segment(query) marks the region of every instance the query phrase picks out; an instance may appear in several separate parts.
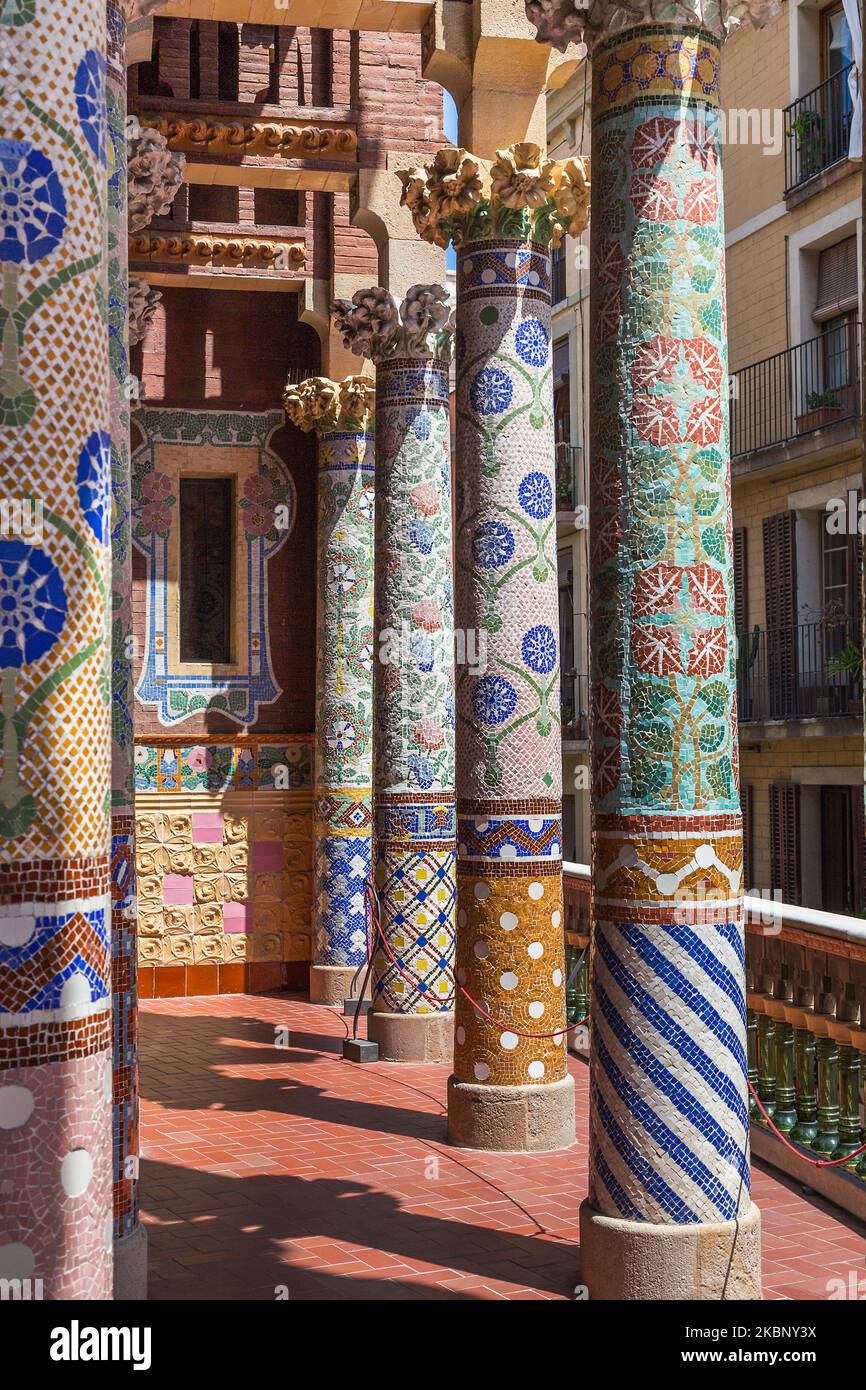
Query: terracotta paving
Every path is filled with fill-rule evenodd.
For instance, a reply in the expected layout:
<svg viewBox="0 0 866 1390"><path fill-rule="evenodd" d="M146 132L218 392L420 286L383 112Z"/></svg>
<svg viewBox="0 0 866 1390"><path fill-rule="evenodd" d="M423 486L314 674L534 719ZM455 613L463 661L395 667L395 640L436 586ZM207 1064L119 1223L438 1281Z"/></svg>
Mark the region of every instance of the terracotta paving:
<svg viewBox="0 0 866 1390"><path fill-rule="evenodd" d="M576 1283L578 1209L586 1190L587 1069L577 1059L571 1063L577 1086L577 1141L571 1149L554 1155L492 1155L453 1149L443 1141L447 1068L347 1063L340 1054L350 1021L295 996L227 996L145 1001L141 1005L142 1109L142 1208L149 1235L151 1297L158 1299L565 1299ZM765 1296L780 1299L826 1299L830 1280L866 1274L866 1228L790 1181L755 1166L752 1187L762 1210Z"/></svg>

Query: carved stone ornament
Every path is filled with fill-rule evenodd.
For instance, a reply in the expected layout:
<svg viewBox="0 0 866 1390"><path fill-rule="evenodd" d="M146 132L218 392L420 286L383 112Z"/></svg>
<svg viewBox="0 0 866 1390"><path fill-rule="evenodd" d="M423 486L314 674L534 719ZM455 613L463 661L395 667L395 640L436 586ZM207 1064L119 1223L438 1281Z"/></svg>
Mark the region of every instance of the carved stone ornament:
<svg viewBox="0 0 866 1390"><path fill-rule="evenodd" d="M152 324L157 306L163 296L161 290L150 285L143 277L134 276L129 279L128 306L129 344L134 346L144 340Z"/></svg>
<svg viewBox="0 0 866 1390"><path fill-rule="evenodd" d="M781 0L632 0L632 4L619 0L593 0L580 7L571 0L526 0L525 8L528 19L537 30L536 39L563 52L573 43L591 51L599 42L642 24L697 25L722 40L739 27L762 27L781 11Z"/></svg>
<svg viewBox="0 0 866 1390"><path fill-rule="evenodd" d="M123 7L127 24L131 24L148 17L165 4L165 0L125 0Z"/></svg>
<svg viewBox="0 0 866 1390"><path fill-rule="evenodd" d="M243 119L231 121L173 113L142 113L141 124L156 130L165 137L172 149L208 150L211 146L272 156L309 157L337 157L354 154L358 145L357 131L348 127L326 127L291 124L278 121L265 122Z"/></svg>
<svg viewBox="0 0 866 1390"><path fill-rule="evenodd" d="M499 151L493 161L478 159L459 147L448 147L438 150L431 165L396 171L404 186L400 204L408 208L421 238L440 247L494 236L531 239L546 245L558 246L564 234L578 237L588 224L590 192L590 162L583 157L557 162L546 157L537 144L522 142Z"/></svg>
<svg viewBox="0 0 866 1390"><path fill-rule="evenodd" d="M343 345L357 355L366 357L376 362L395 356L404 357L434 358L448 362L451 356L453 325L445 288L440 285L413 285L399 307L388 291L378 287L357 291L351 300L335 300L330 309L336 328L342 335Z"/></svg>
<svg viewBox="0 0 866 1390"><path fill-rule="evenodd" d="M184 157L170 151L164 136L151 127L140 127L127 138L128 165L127 174L128 193L129 233L139 232L148 226L154 217L167 214L183 180Z"/></svg>
<svg viewBox="0 0 866 1390"><path fill-rule="evenodd" d="M290 422L306 432L313 430L320 434L344 431L362 433L372 428L375 402L375 384L369 377L355 375L338 382L322 377L310 378L297 384L288 383L283 396L283 403Z"/></svg>

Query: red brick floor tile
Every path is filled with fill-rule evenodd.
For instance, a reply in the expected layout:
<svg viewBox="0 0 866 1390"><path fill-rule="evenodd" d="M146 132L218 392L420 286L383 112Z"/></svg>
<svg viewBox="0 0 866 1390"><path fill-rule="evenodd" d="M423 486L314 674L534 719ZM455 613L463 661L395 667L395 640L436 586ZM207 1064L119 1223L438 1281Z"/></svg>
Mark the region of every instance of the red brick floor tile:
<svg viewBox="0 0 866 1390"><path fill-rule="evenodd" d="M290 996L225 994L150 1000L141 1003L142 1147L142 1210L150 1245L150 1295L156 1299L269 1299L284 1285L292 1299L431 1300L559 1300L571 1298L578 1271L578 1211L587 1186L587 1068L573 1059L578 1114L576 1143L559 1154L501 1155L450 1149L445 1140L446 1067L355 1065L341 1059L341 1044L350 1031L343 1017ZM765 1298L773 1299L827 1298L829 1281L866 1269L866 1228L789 1179L755 1165L752 1191L762 1211ZM291 1047L274 1047L276 1026L290 1029ZM221 989L235 981L221 974Z"/></svg>

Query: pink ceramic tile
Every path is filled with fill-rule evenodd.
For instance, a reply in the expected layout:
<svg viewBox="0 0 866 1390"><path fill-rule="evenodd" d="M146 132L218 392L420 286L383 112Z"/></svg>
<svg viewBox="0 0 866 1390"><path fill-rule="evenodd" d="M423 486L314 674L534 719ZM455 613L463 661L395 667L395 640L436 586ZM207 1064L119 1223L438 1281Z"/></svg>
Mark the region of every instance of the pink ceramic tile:
<svg viewBox="0 0 866 1390"><path fill-rule="evenodd" d="M229 902L224 904L223 910L224 932L229 933L249 933L253 931L253 912L251 904Z"/></svg>
<svg viewBox="0 0 866 1390"><path fill-rule="evenodd" d="M164 874L163 883L163 903L171 905L193 905L193 878L191 874Z"/></svg>
<svg viewBox="0 0 866 1390"><path fill-rule="evenodd" d="M272 841L255 841L252 846L253 854L252 867L254 872L270 873L281 871L283 866L283 852L282 841L276 840Z"/></svg>
<svg viewBox="0 0 866 1390"><path fill-rule="evenodd" d="M222 843L224 824L222 812L203 811L205 812L192 812L192 833L194 844L207 844Z"/></svg>

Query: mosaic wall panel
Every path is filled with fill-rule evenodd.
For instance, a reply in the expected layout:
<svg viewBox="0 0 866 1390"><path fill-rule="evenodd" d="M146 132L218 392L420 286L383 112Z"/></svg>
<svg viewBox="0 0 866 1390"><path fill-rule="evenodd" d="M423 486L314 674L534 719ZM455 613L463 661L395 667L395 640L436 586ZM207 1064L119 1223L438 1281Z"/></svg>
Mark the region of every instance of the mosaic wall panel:
<svg viewBox="0 0 866 1390"><path fill-rule="evenodd" d="M457 680L458 858L457 980L498 1024L480 1015L462 994L458 994L454 1069L458 1081L496 1085L548 1085L566 1075L565 1020L561 869L561 773L549 252L540 242L495 237L460 246L457 269L457 449L461 464L457 504L457 627L465 632L487 635L484 669L463 666ZM538 1036L520 1039L515 1028Z"/></svg>
<svg viewBox="0 0 866 1390"><path fill-rule="evenodd" d="M335 431L319 438L319 540L317 640L317 722L314 807L315 864L314 871L315 935L312 958L316 965L358 966L366 960L365 886L371 872L372 802L372 752L374 439L371 432Z"/></svg>
<svg viewBox="0 0 866 1390"><path fill-rule="evenodd" d="M637 1220L680 1223L728 1220L749 1207L742 912L742 843L739 811L727 383L718 43L701 32L646 27L599 46L594 58L593 352L591 493L593 720L593 854L595 923L590 1191L593 1205L606 1214Z"/></svg>
<svg viewBox="0 0 866 1390"><path fill-rule="evenodd" d="M0 263L2 267L0 437L6 497L30 504L21 533L0 538L0 1170L0 1268L4 1277L41 1278L46 1298L109 1298L112 1290L111 1009L109 852L110 842L110 423L105 240L107 168L105 4L76 0L60 6L38 1L6 10L3 51L5 140L0 143Z"/></svg>
<svg viewBox="0 0 866 1390"><path fill-rule="evenodd" d="M160 723L168 729L194 714L216 712L243 727L255 723L260 706L273 702L282 692L273 675L269 623L268 561L280 550L293 530L297 507L294 483L283 461L268 446L268 438L285 423L282 411L263 414L140 409L134 418L145 439L132 459L132 540L147 559L147 605L142 665L135 693L138 700L156 709ZM186 472L195 477L232 475L236 480L235 572L233 661L220 666L180 662L177 591L179 564L178 482Z"/></svg>
<svg viewBox="0 0 866 1390"><path fill-rule="evenodd" d="M382 930L399 967L383 947L378 951L373 976L373 1008L387 1012L428 1013L453 1008L455 878L454 735L455 722L450 431L447 364L419 358L385 358L377 364L376 605L379 656L375 673L375 746L376 880Z"/></svg>
<svg viewBox="0 0 866 1390"><path fill-rule="evenodd" d="M137 799L136 850L139 891L139 959L142 965L215 964L250 961L308 961L311 954L312 846L311 798L309 791L289 793L231 791L205 794L177 791L141 794Z"/></svg>

